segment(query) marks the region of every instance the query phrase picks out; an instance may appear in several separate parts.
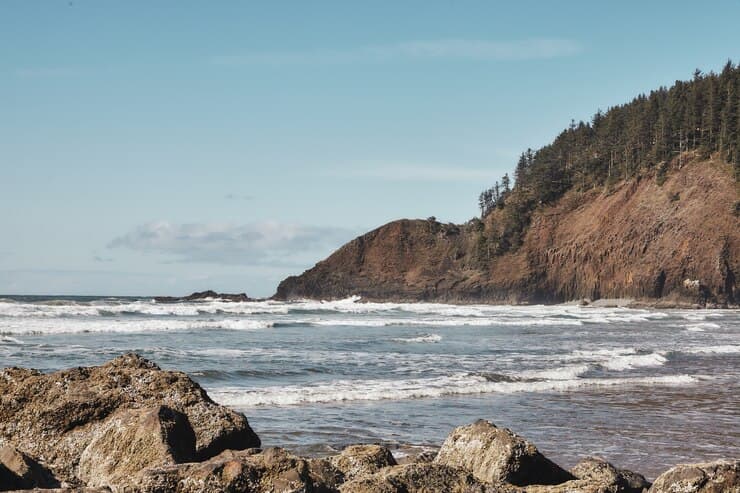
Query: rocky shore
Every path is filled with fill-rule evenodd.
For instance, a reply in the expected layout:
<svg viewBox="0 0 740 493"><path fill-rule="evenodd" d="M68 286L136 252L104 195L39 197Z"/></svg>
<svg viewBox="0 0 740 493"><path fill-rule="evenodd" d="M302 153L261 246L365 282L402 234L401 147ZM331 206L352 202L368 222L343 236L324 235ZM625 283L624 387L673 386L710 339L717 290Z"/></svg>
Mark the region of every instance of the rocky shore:
<svg viewBox="0 0 740 493"><path fill-rule="evenodd" d="M599 458L585 458L568 472L547 458L530 442L511 431L482 420L452 430L436 455L424 454L398 462L387 448L377 445L354 445L333 456L321 458L300 457L280 448L263 448L245 416L213 402L202 388L182 372L165 371L132 352L98 367L77 368L46 374L31 369L9 368L0 371L0 491L163 492L221 492L412 493L416 492L537 493L697 493L740 492L740 459L677 466L663 473L651 484L638 473L620 469Z"/></svg>

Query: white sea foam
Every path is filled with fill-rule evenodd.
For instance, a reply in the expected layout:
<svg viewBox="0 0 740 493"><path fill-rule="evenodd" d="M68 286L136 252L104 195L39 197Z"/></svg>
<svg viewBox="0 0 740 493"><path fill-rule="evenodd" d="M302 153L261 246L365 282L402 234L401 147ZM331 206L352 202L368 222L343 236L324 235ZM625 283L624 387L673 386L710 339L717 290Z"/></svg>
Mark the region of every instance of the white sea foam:
<svg viewBox="0 0 740 493"><path fill-rule="evenodd" d="M471 326L484 327L507 326L579 326L583 323L578 320L556 319L525 319L515 320L500 318L486 318L457 317L448 319L430 318L345 318L341 319L329 318L322 319L316 318L295 319L291 323L313 326L336 326L369 327L418 326L433 326L444 327Z"/></svg>
<svg viewBox="0 0 740 493"><path fill-rule="evenodd" d="M691 324L685 326L687 331L696 332L703 332L708 329L719 329L722 327L719 324L710 322L703 322L701 323Z"/></svg>
<svg viewBox="0 0 740 493"><path fill-rule="evenodd" d="M524 380L541 380L552 381L573 380L581 376L586 373L591 369L590 365L572 365L568 366L544 370L538 370L526 371L519 374L519 377Z"/></svg>
<svg viewBox="0 0 740 493"><path fill-rule="evenodd" d="M626 378L606 378L596 379L582 378L565 380L498 382L492 382L481 376L460 373L453 375L419 379L387 380L337 380L329 382L298 386L277 386L249 389L238 387L220 387L209 389L209 394L216 402L238 408L244 408L262 406L288 406L315 403L326 403L348 401L405 400L407 399L440 397L450 395L468 395L473 394L563 391L599 387L654 385L687 385L698 381L695 377L684 375Z"/></svg>
<svg viewBox="0 0 740 493"><path fill-rule="evenodd" d="M621 371L645 367L656 367L664 365L667 361L667 359L663 353L657 352L644 354L621 355L615 356L611 359L602 363L602 366L610 370Z"/></svg>
<svg viewBox="0 0 740 493"><path fill-rule="evenodd" d="M604 323L623 322L640 322L669 317L667 313L641 309L581 307L573 304L517 306L505 305L455 305L436 303L385 303L363 302L356 296L342 300L330 301L317 301L305 300L294 302L289 305L291 310L322 311L355 314L371 314L403 313L449 317L491 318L501 320L522 319L530 321L539 318L567 323L568 318L588 322Z"/></svg>
<svg viewBox="0 0 740 493"><path fill-rule="evenodd" d="M651 352L641 352L634 348L613 348L609 349L581 350L576 350L564 357L565 360L586 361L595 363L606 369L614 371L623 371L637 368L650 367L658 367L664 365L667 361L666 353L661 351Z"/></svg>
<svg viewBox="0 0 740 493"><path fill-rule="evenodd" d="M0 336L0 343L7 343L11 344L20 345L25 344L20 340L16 338L8 336Z"/></svg>
<svg viewBox="0 0 740 493"><path fill-rule="evenodd" d="M230 302L213 300L209 301L182 303L158 303L151 301L113 302L98 301L94 302L40 303L0 302L0 317L32 317L81 317L114 316L129 314L157 316L193 316L218 313L247 315L256 314L288 314L288 304L276 302Z"/></svg>
<svg viewBox="0 0 740 493"><path fill-rule="evenodd" d="M24 319L10 319L0 320L0 334L9 335L42 334L91 333L113 332L122 333L144 333L151 332L219 329L238 330L255 330L266 329L274 326L275 322L265 320L243 319L208 320L157 319L83 318L74 319L68 318L50 319L46 318L28 318Z"/></svg>
<svg viewBox="0 0 740 493"><path fill-rule="evenodd" d="M698 347L684 350L682 352L693 354L735 354L740 353L740 345L719 345L715 346Z"/></svg>
<svg viewBox="0 0 740 493"><path fill-rule="evenodd" d="M403 337L393 338L392 340L396 342L409 343L436 343L441 341L442 337L437 334L423 334L418 336L408 337Z"/></svg>

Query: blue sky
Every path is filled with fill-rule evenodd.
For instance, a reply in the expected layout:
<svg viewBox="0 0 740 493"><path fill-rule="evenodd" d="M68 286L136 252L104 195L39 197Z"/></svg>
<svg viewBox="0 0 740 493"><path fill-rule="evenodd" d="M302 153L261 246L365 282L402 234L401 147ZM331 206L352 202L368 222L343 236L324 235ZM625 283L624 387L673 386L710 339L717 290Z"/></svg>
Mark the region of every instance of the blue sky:
<svg viewBox="0 0 740 493"><path fill-rule="evenodd" d="M740 3L736 2L542 2L248 2L3 0L0 11L0 293L43 294L178 294L206 288L269 296L284 276L299 273L357 234L397 218L434 216L443 221L463 222L476 214L477 193L514 167L519 152L548 143L572 118L588 120L595 111L630 100L635 94L690 77L694 69L719 70L727 59L740 56Z"/></svg>

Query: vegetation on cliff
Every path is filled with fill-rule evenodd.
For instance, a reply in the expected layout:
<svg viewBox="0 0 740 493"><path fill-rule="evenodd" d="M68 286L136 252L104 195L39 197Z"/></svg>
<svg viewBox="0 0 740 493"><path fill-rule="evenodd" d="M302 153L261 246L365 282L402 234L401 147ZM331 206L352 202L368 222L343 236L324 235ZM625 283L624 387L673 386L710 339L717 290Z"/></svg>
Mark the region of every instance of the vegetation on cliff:
<svg viewBox="0 0 740 493"><path fill-rule="evenodd" d="M479 203L482 219L498 209L507 210L497 219L502 223L493 238L489 238L495 252L500 253L519 247L533 211L540 206L554 203L570 190L585 191L651 173L656 175L660 185L665 181L671 162L677 159L680 167L691 151L696 151L702 159L713 155L733 166L735 180L740 182L740 66L728 61L720 73L703 74L697 68L691 81L678 81L670 88L662 87L647 94L641 94L628 103L610 108L607 112L597 111L591 122L573 122L550 144L535 151L529 149L521 155L516 166L514 187L510 189L508 174L480 194Z"/></svg>

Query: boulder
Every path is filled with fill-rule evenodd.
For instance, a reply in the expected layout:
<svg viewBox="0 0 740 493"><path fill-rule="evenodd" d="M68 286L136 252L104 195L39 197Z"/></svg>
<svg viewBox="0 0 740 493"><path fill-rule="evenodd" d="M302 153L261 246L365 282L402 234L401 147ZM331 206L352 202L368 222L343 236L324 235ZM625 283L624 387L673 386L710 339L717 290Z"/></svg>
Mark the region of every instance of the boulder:
<svg viewBox="0 0 740 493"><path fill-rule="evenodd" d="M59 481L54 478L50 471L26 454L10 446L0 447L0 491L4 491L16 489L47 488L53 488L60 485Z"/></svg>
<svg viewBox="0 0 740 493"><path fill-rule="evenodd" d="M503 486L494 486L481 481L468 472L458 468L441 464L429 463L412 463L403 465L385 468L374 474L361 476L340 486L339 491L343 493L431 493L435 492L458 493L502 493L513 492L513 489Z"/></svg>
<svg viewBox="0 0 740 493"><path fill-rule="evenodd" d="M517 493L616 493L619 491L617 485L600 481L576 479L555 485L531 485L524 487L520 487L514 491Z"/></svg>
<svg viewBox="0 0 740 493"><path fill-rule="evenodd" d="M337 476L333 477L334 484L327 484L325 477L319 474L319 466L333 467L329 462L322 459L315 459L311 461L295 456L280 448L271 448L261 451L256 449L240 451L226 451L218 456L203 462L189 463L144 469L132 480L132 486L124 491L143 493L173 492L178 493L207 493L230 492L265 493L286 493L291 492L324 493L336 492L336 486L343 480Z"/></svg>
<svg viewBox="0 0 740 493"><path fill-rule="evenodd" d="M556 484L575 479L575 477L542 455L534 445L507 429L498 428L493 424L484 420L479 420L472 424L456 428L446 439L435 459L434 463L458 467L470 472L480 480L492 483L508 483L521 486L537 484Z"/></svg>
<svg viewBox="0 0 740 493"><path fill-rule="evenodd" d="M0 445L9 444L30 455L42 459L59 479L78 485L76 471L82 453L99 434L100 429L110 417L122 410L161 406L184 415L195 437L194 459L201 460L214 456L226 449L243 449L260 445L260 440L250 427L246 417L212 401L200 386L183 373L162 370L153 363L131 352L98 367L77 368L46 374L34 370L10 368L0 371Z"/></svg>
<svg viewBox="0 0 740 493"><path fill-rule="evenodd" d="M195 435L185 415L164 406L149 408L122 410L109 418L92 432L93 438L81 454L78 469L78 478L85 484L92 487L115 487L129 482L131 477L144 468L169 465L195 460Z"/></svg>
<svg viewBox="0 0 740 493"><path fill-rule="evenodd" d="M731 461L718 461L710 463L686 464L676 466L661 474L655 481L649 490L649 493L740 493L740 459Z"/></svg>
<svg viewBox="0 0 740 493"><path fill-rule="evenodd" d="M360 476L374 473L383 468L396 465L396 461L390 451L385 447L377 445L354 445L346 447L339 455L329 457L328 461L338 469L343 475L346 482Z"/></svg>
<svg viewBox="0 0 740 493"><path fill-rule="evenodd" d="M648 489L651 485L642 475L631 471L617 468L603 459L594 457L590 457L580 461L577 465L572 468L570 472L580 480L585 480L595 483L600 483L604 485L613 486L615 493L641 493L644 489Z"/></svg>

